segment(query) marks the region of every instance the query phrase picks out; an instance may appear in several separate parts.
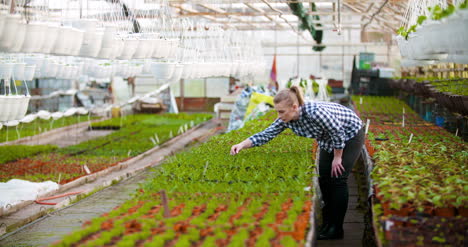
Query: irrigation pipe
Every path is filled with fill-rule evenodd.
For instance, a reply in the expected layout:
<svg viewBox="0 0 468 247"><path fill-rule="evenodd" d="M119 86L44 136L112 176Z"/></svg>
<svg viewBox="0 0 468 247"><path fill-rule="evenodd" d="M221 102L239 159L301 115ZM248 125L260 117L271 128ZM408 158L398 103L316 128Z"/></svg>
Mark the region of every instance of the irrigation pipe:
<svg viewBox="0 0 468 247"><path fill-rule="evenodd" d="M46 201L55 199L68 196L82 193L84 191L79 191L77 192L71 192L58 195L49 197L41 198L38 199L34 201L35 203L45 205L55 205L58 203L48 202L44 202L42 201Z"/></svg>

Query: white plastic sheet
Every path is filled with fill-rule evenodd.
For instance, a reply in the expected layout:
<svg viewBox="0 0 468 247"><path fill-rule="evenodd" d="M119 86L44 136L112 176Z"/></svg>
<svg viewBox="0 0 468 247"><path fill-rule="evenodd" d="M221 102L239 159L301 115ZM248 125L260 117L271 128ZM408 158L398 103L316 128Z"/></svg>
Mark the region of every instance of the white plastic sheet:
<svg viewBox="0 0 468 247"><path fill-rule="evenodd" d="M0 195L1 193L0 202L0 207L6 207L9 205L13 206L23 201L34 200L43 195L51 191L57 190L60 187L57 183L50 181L39 183L31 182L23 180L17 179L12 179L5 183L0 183Z"/></svg>
<svg viewBox="0 0 468 247"><path fill-rule="evenodd" d="M37 115L40 118L46 120L50 119L51 115L51 113L47 111L43 110L42 110L38 112Z"/></svg>
<svg viewBox="0 0 468 247"><path fill-rule="evenodd" d="M27 115L22 119L19 121L22 123L29 123L33 121L37 118L37 115L35 114L31 114Z"/></svg>
<svg viewBox="0 0 468 247"><path fill-rule="evenodd" d="M7 121L3 123L4 125L9 127L13 126L17 126L19 123L19 121L15 120L10 120L12 121Z"/></svg>

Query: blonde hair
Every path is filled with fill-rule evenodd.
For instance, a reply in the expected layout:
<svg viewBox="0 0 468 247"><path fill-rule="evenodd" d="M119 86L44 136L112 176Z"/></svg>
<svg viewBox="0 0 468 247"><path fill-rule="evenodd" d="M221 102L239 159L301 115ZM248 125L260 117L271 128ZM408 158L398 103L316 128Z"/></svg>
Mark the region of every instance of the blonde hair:
<svg viewBox="0 0 468 247"><path fill-rule="evenodd" d="M282 89L274 98L274 102L275 104L286 101L289 106L291 106L295 103L299 104L297 105L301 107L304 103L304 101L301 88L297 86L293 86L290 88Z"/></svg>

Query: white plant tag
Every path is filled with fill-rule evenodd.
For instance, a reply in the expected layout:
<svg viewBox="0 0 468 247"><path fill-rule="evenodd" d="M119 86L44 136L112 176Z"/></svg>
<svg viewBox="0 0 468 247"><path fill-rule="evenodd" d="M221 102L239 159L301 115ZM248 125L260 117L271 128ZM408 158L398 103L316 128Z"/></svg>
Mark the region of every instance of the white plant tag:
<svg viewBox="0 0 468 247"><path fill-rule="evenodd" d="M156 142L153 137L150 137L150 139L154 146L155 144L156 146Z"/></svg>
<svg viewBox="0 0 468 247"><path fill-rule="evenodd" d="M402 127L405 127L405 116L403 113L402 118Z"/></svg>
<svg viewBox="0 0 468 247"><path fill-rule="evenodd" d="M185 133L188 129L188 125L186 123L184 126L185 131L184 131Z"/></svg>
<svg viewBox="0 0 468 247"><path fill-rule="evenodd" d="M60 184L61 178L61 173L59 173L58 182L56 183Z"/></svg>
<svg viewBox="0 0 468 247"><path fill-rule="evenodd" d="M367 119L365 131L365 134L369 133L368 132L368 131L370 124L370 119Z"/></svg>
<svg viewBox="0 0 468 247"><path fill-rule="evenodd" d="M160 142L159 138L156 132L155 135L155 139L158 145Z"/></svg>
<svg viewBox="0 0 468 247"><path fill-rule="evenodd" d="M458 136L458 133L459 129L457 127L455 134L455 136Z"/></svg>
<svg viewBox="0 0 468 247"><path fill-rule="evenodd" d="M361 97L360 97L360 101L359 99L361 106L363 102L363 98Z"/></svg>
<svg viewBox="0 0 468 247"><path fill-rule="evenodd" d="M394 223L393 221L387 220L385 222L386 224L385 225L386 231L391 231L389 230L393 227Z"/></svg>
<svg viewBox="0 0 468 247"><path fill-rule="evenodd" d="M173 138L173 136L172 129L169 134L169 138Z"/></svg>
<svg viewBox="0 0 468 247"><path fill-rule="evenodd" d="M87 174L91 174L91 172L87 166L88 165L84 165L83 167L85 171Z"/></svg>
<svg viewBox="0 0 468 247"><path fill-rule="evenodd" d="M130 157L131 151L130 149L127 154L127 157Z"/></svg>
<svg viewBox="0 0 468 247"><path fill-rule="evenodd" d="M191 129L194 125L194 121L192 120L191 120L190 125Z"/></svg>
<svg viewBox="0 0 468 247"><path fill-rule="evenodd" d="M410 144L412 140L413 136L413 134L412 132L409 138L408 144Z"/></svg>

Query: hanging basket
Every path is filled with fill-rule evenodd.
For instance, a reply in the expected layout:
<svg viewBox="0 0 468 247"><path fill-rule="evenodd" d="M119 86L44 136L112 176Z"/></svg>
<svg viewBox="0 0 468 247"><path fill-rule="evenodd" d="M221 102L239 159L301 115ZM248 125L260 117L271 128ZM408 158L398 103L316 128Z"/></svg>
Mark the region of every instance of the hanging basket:
<svg viewBox="0 0 468 247"><path fill-rule="evenodd" d="M31 23L25 25L26 32L24 37L24 41L22 45L21 51L25 53L29 53L40 52L42 51L42 47L44 43L48 28L47 26L37 23Z"/></svg>
<svg viewBox="0 0 468 247"><path fill-rule="evenodd" d="M170 79L174 71L175 65L175 63L167 63L155 62L151 65L153 77L154 76L157 79Z"/></svg>
<svg viewBox="0 0 468 247"><path fill-rule="evenodd" d="M87 31L84 35L82 44L79 52L79 56L86 57L97 57L100 51L102 44L104 33L95 31Z"/></svg>
<svg viewBox="0 0 468 247"><path fill-rule="evenodd" d="M17 33L19 28L18 27L20 24L21 16L17 15L7 15L5 20L2 34L0 38L0 51L4 51L8 52L14 44Z"/></svg>
<svg viewBox="0 0 468 247"><path fill-rule="evenodd" d="M127 60L132 59L132 58L136 51L140 42L139 40L133 39L124 39L124 45L122 51L122 52L119 57L116 58L121 59Z"/></svg>
<svg viewBox="0 0 468 247"><path fill-rule="evenodd" d="M26 64L24 63L17 63L13 64L13 69L12 78L15 80L24 80L24 76L25 68Z"/></svg>
<svg viewBox="0 0 468 247"><path fill-rule="evenodd" d="M9 79L11 78L13 71L13 64L9 63L0 63L0 79L10 80Z"/></svg>
<svg viewBox="0 0 468 247"><path fill-rule="evenodd" d="M8 51L11 52L20 52L22 48L23 43L24 43L27 30L27 24L21 22L19 23L18 23L16 27L16 31L14 34L13 42L11 46L9 47Z"/></svg>

